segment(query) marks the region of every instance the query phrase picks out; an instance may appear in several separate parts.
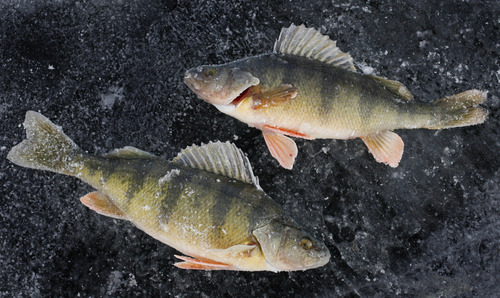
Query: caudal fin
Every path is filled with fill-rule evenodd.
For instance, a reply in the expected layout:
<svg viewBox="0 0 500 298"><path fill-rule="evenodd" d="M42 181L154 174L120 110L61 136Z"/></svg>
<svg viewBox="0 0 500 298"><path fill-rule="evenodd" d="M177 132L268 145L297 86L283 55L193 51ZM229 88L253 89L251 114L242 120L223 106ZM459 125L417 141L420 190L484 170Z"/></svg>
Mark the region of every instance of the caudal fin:
<svg viewBox="0 0 500 298"><path fill-rule="evenodd" d="M487 119L488 111L478 105L482 103L487 99L487 92L474 89L447 97L439 99L434 102L435 105L442 110L440 119L433 125L426 128L433 129L440 129L473 125L482 123Z"/></svg>
<svg viewBox="0 0 500 298"><path fill-rule="evenodd" d="M64 133L61 129L41 114L33 111L27 111L23 125L26 130L27 138L17 145L12 148L6 157L12 162L20 166L37 169L44 170L71 175L75 173L75 169L79 166L75 162L74 158L82 154L81 149L68 137Z"/></svg>

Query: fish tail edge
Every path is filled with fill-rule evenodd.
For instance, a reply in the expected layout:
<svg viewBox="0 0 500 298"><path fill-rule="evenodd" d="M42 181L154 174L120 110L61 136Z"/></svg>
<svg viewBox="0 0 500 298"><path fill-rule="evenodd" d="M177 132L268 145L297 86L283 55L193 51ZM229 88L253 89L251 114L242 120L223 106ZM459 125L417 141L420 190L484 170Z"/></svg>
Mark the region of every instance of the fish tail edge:
<svg viewBox="0 0 500 298"><path fill-rule="evenodd" d="M83 152L61 129L40 113L32 111L27 111L23 125L26 131L26 139L12 148L6 158L13 163L20 166L30 168L44 170L71 175L75 174L75 157Z"/></svg>
<svg viewBox="0 0 500 298"><path fill-rule="evenodd" d="M441 129L474 125L483 123L488 118L488 111L479 105L485 102L487 98L487 92L475 89L466 91L450 96L439 99L434 102L435 105L442 110L441 117L434 125L427 127L429 129Z"/></svg>

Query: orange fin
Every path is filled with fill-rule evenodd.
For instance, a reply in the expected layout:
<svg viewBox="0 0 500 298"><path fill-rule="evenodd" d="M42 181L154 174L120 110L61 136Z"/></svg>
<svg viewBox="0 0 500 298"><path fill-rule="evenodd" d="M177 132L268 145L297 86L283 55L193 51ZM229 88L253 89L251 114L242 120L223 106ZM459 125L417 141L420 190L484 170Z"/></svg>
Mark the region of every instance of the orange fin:
<svg viewBox="0 0 500 298"><path fill-rule="evenodd" d="M404 143L402 139L395 133L387 130L381 132L363 137L361 137L367 147L376 160L376 161L380 162L385 163L392 167L397 167L401 159L403 153L404 147Z"/></svg>
<svg viewBox="0 0 500 298"><path fill-rule="evenodd" d="M204 261L184 256L174 255L177 258L184 261L185 262L180 262L174 263L174 267L175 266L182 269L203 270L228 270L232 268L230 265L213 261L208 260L204 260Z"/></svg>
<svg viewBox="0 0 500 298"><path fill-rule="evenodd" d="M292 86L293 85L287 84L283 84L278 87L272 89L261 93L257 93L253 95L253 109L259 109L279 105L287 102L297 96L297 89Z"/></svg>
<svg viewBox="0 0 500 298"><path fill-rule="evenodd" d="M126 217L118 207L114 204L110 198L100 192L96 191L88 194L79 199L81 202L90 209L102 215L103 215L119 219L126 219Z"/></svg>
<svg viewBox="0 0 500 298"><path fill-rule="evenodd" d="M287 169L292 169L294 164L295 159L298 151L295 142L291 139L283 135L283 134L264 129L262 132L266 143L271 154L279 163L283 167Z"/></svg>
<svg viewBox="0 0 500 298"><path fill-rule="evenodd" d="M288 130L283 128L273 127L268 125L264 125L264 128L271 131L278 133L284 134L289 136L302 138L307 139L313 139L315 138L308 136L310 135L303 134L292 130Z"/></svg>

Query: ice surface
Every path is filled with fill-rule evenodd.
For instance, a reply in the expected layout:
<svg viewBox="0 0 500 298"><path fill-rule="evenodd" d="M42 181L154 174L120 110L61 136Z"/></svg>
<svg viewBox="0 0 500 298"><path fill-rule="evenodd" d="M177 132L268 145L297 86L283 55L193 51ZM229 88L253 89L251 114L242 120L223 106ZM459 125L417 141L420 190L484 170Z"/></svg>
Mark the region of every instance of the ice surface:
<svg viewBox="0 0 500 298"><path fill-rule="evenodd" d="M1 168L0 177L0 296L157 296L161 295L198 296L372 295L489 296L500 293L500 137L499 114L500 41L499 6L495 1L318 1L183 1L131 1L4 1L0 5L0 143ZM175 251L141 232L130 223L101 216L82 206L77 199L93 189L74 178L15 166L5 159L10 148L24 139L22 124L26 110L40 111L65 131L80 147L95 155L130 145L169 159L191 144L233 140L248 156L263 189L316 237L325 241L332 255L330 263L319 269L291 273L207 272L184 271L173 267ZM299 154L293 171L283 170L269 154L260 132L223 114L194 95L182 82L184 70L203 64L216 64L270 51L282 27L293 23L317 28L338 41L339 48L349 54L367 72L397 80L406 85L418 100L429 101L473 88L490 91L485 105L491 114L483 125L439 131L417 130L398 131L406 145L400 166L395 169L376 163L360 140L298 140Z"/></svg>

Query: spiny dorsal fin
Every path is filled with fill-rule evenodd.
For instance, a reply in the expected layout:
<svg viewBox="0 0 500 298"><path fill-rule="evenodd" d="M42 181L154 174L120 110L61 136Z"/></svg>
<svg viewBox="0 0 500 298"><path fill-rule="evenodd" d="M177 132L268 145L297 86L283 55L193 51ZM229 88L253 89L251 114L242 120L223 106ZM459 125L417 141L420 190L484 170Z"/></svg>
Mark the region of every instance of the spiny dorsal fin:
<svg viewBox="0 0 500 298"><path fill-rule="evenodd" d="M404 99L408 101L410 101L414 99L413 94L401 83L397 81L388 79L383 77L373 75L369 75L367 76L378 82L388 89L388 90Z"/></svg>
<svg viewBox="0 0 500 298"><path fill-rule="evenodd" d="M356 68L354 66L352 57L347 53L342 52L336 45L336 41L331 40L328 36L322 34L317 30L313 28L306 28L304 25L296 26L292 24L287 28L282 28L280 35L274 46L273 52L289 55L301 56L323 62L352 71L356 72Z"/></svg>
<svg viewBox="0 0 500 298"><path fill-rule="evenodd" d="M119 149L114 149L114 150L104 155L105 157L112 158L127 158L131 159L144 158L148 159L151 158L158 158L158 157L150 153L136 148L131 146L127 146Z"/></svg>
<svg viewBox="0 0 500 298"><path fill-rule="evenodd" d="M181 151L173 161L180 164L205 171L223 175L249 184L253 184L260 189L258 180L254 175L249 161L242 151L233 144L229 142L221 143L223 142L209 142L208 144L199 146L193 145L188 147Z"/></svg>

